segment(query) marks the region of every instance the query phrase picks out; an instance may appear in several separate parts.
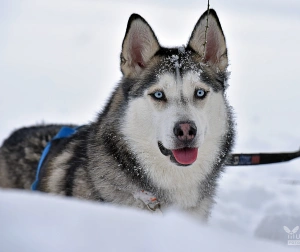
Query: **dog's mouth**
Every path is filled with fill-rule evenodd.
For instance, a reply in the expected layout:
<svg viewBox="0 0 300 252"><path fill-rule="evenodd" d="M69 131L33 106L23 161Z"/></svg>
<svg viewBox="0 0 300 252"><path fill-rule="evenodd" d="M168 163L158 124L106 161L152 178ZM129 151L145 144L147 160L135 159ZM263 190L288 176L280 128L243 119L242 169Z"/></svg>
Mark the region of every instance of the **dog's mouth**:
<svg viewBox="0 0 300 252"><path fill-rule="evenodd" d="M158 146L162 154L166 156L170 156L170 160L178 165L182 166L186 166L190 165L196 161L198 153L198 148L185 147L183 148L170 150L164 147L162 143L160 142L158 142Z"/></svg>

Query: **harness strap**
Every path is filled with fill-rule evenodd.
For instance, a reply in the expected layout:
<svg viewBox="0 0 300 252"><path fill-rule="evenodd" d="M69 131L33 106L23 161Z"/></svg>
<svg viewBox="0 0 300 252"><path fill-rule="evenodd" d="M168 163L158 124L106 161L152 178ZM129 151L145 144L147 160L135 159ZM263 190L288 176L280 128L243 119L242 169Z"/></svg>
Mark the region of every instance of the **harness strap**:
<svg viewBox="0 0 300 252"><path fill-rule="evenodd" d="M39 177L41 169L45 159L47 156L51 147L51 144L53 140L57 139L66 138L72 135L76 132L79 127L72 129L74 128L66 127L62 127L60 130L51 141L49 141L43 151L40 159L38 165L35 180L31 186L31 190L32 190L36 191L38 187L39 181Z"/></svg>

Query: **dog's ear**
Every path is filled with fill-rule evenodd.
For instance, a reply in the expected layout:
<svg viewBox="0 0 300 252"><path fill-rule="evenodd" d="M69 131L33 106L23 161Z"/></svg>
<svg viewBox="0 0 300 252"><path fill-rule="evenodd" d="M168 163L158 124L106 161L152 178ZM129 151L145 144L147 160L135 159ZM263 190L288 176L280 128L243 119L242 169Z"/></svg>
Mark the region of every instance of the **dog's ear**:
<svg viewBox="0 0 300 252"><path fill-rule="evenodd" d="M127 77L131 76L135 76L140 73L154 54L159 50L160 46L156 37L153 31L146 21L142 17L137 14L132 14L130 17L128 22L124 40L123 40L121 56L121 70L123 74Z"/></svg>
<svg viewBox="0 0 300 252"><path fill-rule="evenodd" d="M203 62L218 68L222 71L226 69L228 65L227 50L225 38L218 17L216 13L213 9L208 10L200 18L196 24L189 41L188 45L200 55Z"/></svg>

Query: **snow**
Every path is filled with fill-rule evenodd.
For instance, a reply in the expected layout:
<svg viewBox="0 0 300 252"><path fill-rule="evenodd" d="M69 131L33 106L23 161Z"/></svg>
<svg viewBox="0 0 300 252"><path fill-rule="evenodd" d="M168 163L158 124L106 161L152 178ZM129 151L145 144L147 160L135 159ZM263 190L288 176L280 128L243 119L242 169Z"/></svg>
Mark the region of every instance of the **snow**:
<svg viewBox="0 0 300 252"><path fill-rule="evenodd" d="M97 1L75 0L13 1L0 1L0 120L0 143L4 140L13 129L42 122L85 124L92 120L108 98L111 91L120 78L119 63L120 50L128 18L132 12L141 14L153 28L161 44L165 46L179 46L187 41L197 20L207 7L207 1L187 0L183 6L182 1ZM152 216L132 210L98 205L73 199L65 199L53 196L11 191L0 191L0 229L1 251L37 251L41 247L53 251L100 250L106 246L115 246L116 250L122 245L129 250L129 246L136 246L136 250L168 250L165 246L173 249L197 251L204 246L211 250L248 251L282 251L293 246L287 246L288 234L283 230L284 225L291 230L300 225L300 158L289 162L270 165L242 167L228 167L220 180L215 208L212 213L209 227L203 227L174 213L166 213L163 218ZM298 77L300 52L300 2L295 0L279 1L270 0L234 1L210 1L210 6L217 11L225 34L228 47L231 75L228 82L227 97L234 109L237 123L237 136L235 152L269 152L296 151L299 147L300 108L299 104L300 88Z"/></svg>
<svg viewBox="0 0 300 252"><path fill-rule="evenodd" d="M60 251L136 251L200 251L204 250L213 251L240 251L249 252L266 250L274 252L293 251L283 246L264 241L260 241L236 234L231 234L216 228L206 227L175 212L166 213L164 217L132 209L121 208L105 204L83 201L72 198L65 198L41 193L12 190L0 190L0 237L1 251L15 251L30 252L41 251L45 252Z"/></svg>

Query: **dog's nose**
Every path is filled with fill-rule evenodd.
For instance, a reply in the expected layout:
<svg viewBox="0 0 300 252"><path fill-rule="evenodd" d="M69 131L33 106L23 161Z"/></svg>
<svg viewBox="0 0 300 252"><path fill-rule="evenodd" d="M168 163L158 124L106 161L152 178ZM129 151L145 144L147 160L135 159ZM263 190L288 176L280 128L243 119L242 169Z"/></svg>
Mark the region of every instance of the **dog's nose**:
<svg viewBox="0 0 300 252"><path fill-rule="evenodd" d="M192 141L196 135L197 131L197 128L194 122L190 122L190 121L188 122L180 122L176 123L173 130L175 135L180 141L187 142Z"/></svg>

